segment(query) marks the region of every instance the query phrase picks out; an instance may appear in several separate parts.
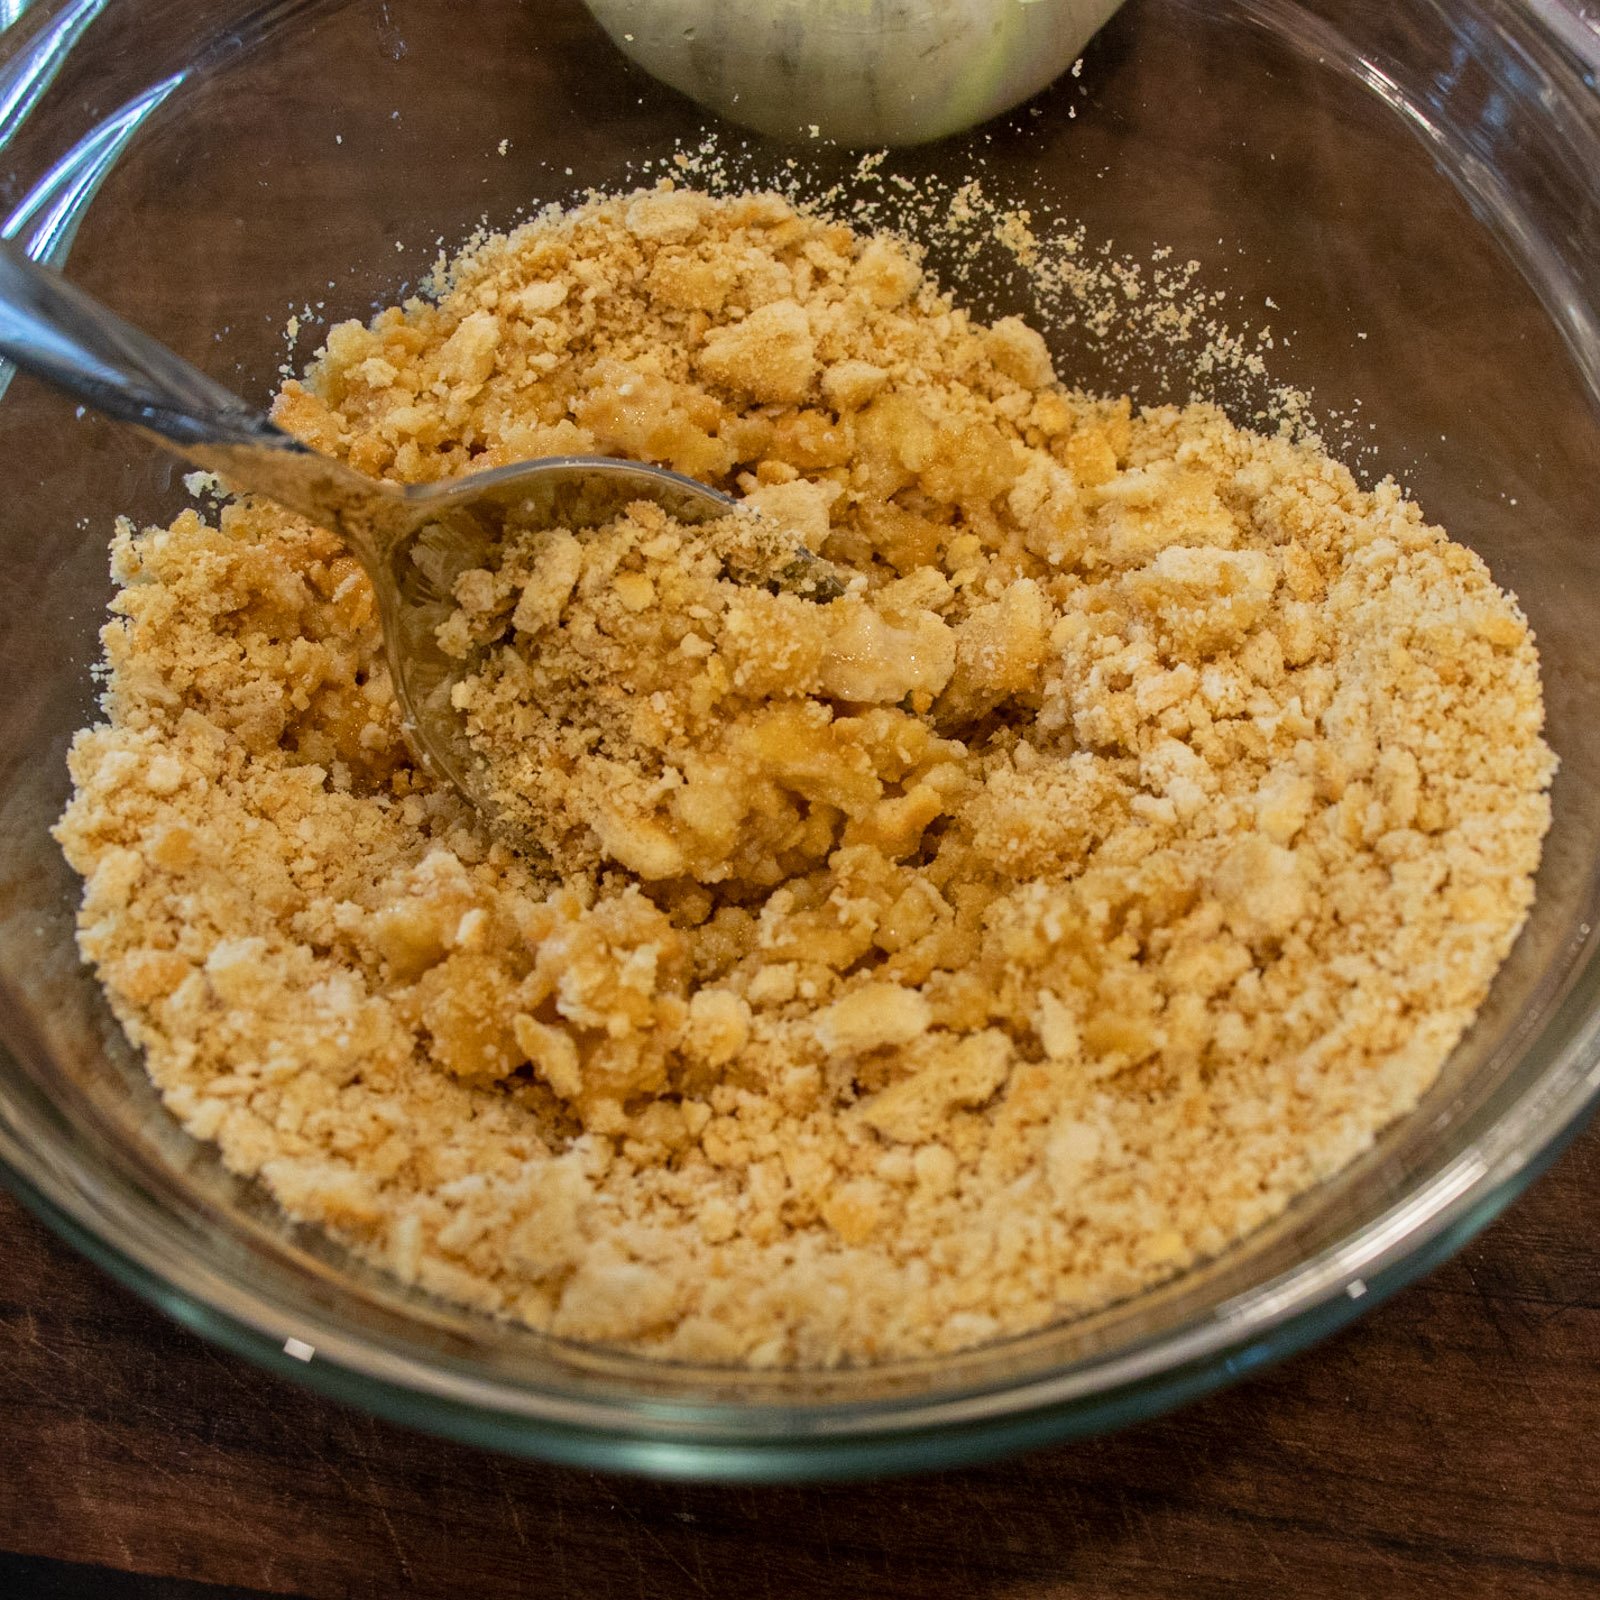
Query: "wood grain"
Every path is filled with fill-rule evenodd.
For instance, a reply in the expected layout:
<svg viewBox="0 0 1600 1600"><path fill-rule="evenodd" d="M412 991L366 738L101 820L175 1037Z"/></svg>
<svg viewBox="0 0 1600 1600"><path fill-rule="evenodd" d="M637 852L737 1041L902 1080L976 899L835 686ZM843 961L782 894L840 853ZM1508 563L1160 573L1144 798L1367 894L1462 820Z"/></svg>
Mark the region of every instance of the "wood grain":
<svg viewBox="0 0 1600 1600"><path fill-rule="evenodd" d="M449 1596L664 1600L710 1595L866 1597L980 1596L1020 1600L1134 1597L1505 1596L1544 1600L1600 1593L1600 1129L1588 1132L1525 1200L1457 1259L1332 1341L1223 1395L1114 1437L1046 1450L987 1468L861 1485L750 1489L656 1484L519 1462L416 1435L300 1391L179 1330L57 1243L12 1202L0 1199L0 1550L86 1565L30 1568L24 1594L208 1600L204 1590L112 1586L121 1572L321 1600Z"/></svg>

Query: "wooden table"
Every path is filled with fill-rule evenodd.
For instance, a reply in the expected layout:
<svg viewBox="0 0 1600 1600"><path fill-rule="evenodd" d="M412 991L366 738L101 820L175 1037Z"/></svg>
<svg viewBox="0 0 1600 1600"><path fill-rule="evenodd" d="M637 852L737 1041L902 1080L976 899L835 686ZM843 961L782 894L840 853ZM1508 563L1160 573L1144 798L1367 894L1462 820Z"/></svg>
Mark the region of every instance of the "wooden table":
<svg viewBox="0 0 1600 1600"><path fill-rule="evenodd" d="M221 1595L275 1593L327 1600L408 1597L675 1600L678 1596L1052 1599L1281 1596L1549 1600L1600 1591L1600 1127L1593 1128L1519 1205L1449 1265L1315 1351L1182 1412L1106 1439L1058 1447L983 1468L861 1485L737 1488L656 1484L520 1462L413 1434L294 1388L176 1328L63 1247L8 1199L0 1199L0 1552L0 1595L27 1600L217 1600Z"/></svg>

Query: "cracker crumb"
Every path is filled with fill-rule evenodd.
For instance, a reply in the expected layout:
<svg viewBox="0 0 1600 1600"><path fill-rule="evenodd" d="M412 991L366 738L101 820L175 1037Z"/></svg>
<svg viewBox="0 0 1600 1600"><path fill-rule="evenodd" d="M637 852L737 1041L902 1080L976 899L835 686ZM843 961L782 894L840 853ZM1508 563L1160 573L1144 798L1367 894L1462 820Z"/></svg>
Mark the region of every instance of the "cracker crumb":
<svg viewBox="0 0 1600 1600"><path fill-rule="evenodd" d="M340 327L276 405L282 426L370 474L417 483L542 455L605 451L674 466L749 502L724 528L688 529L641 505L600 530L525 533L459 587L444 641L464 663L456 700L541 847L514 853L414 764L403 741L366 576L333 536L252 499L115 536L105 719L73 743L74 795L56 834L85 885L78 939L174 1115L286 1208L400 1277L485 1312L678 1360L819 1366L940 1352L1092 1310L1218 1252L1356 1156L1431 1085L1527 915L1550 804L1536 650L1516 603L1388 481L1369 491L1304 435L1244 431L1211 404L1133 406L1063 385L1041 333L1016 317L985 326L948 298L904 239L764 192L714 194L670 183L541 215L456 257L428 297ZM775 530L850 576L849 592L825 605L754 582ZM1014 259L1071 284L1075 257L1017 213L1001 228ZM1183 334L1190 314L1174 289L1117 278L1120 298ZM949 229L977 227L975 193L942 206Z"/></svg>

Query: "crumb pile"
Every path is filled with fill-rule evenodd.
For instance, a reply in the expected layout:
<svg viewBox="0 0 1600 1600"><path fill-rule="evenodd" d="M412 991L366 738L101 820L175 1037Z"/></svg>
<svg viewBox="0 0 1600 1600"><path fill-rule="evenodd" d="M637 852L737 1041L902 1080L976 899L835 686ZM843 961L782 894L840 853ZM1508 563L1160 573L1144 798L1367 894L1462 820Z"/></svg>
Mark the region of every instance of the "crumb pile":
<svg viewBox="0 0 1600 1600"><path fill-rule="evenodd" d="M1015 318L982 327L927 281L912 250L758 194L718 198L666 186L546 215L457 259L438 297L335 329L306 383L286 386L276 414L294 433L368 472L412 483L532 456L600 451L663 463L735 493L852 578L826 605L729 578L709 536L640 506L601 531L530 534L462 583L444 640L465 662L457 704L537 819L544 857L518 856L413 765L400 733L367 579L331 536L260 502L116 537L106 723L79 736L61 842L86 881L80 941L174 1114L286 1207L428 1290L565 1335L719 1363L830 1364L953 1349L1106 1303L1224 1247L1353 1157L1424 1092L1472 1015L1530 906L1551 777L1534 646L1516 604L1389 483L1368 492L1314 447L1242 431L1207 406L1142 411L1064 388L1040 335Z"/></svg>

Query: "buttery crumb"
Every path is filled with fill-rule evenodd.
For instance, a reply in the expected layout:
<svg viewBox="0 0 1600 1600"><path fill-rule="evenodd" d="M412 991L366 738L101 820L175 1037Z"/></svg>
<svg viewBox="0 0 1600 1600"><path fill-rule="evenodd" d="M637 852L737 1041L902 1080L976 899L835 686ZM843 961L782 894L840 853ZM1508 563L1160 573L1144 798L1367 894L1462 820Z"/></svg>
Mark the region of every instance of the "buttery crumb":
<svg viewBox="0 0 1600 1600"><path fill-rule="evenodd" d="M115 536L105 722L77 737L60 843L85 882L78 939L175 1117L299 1217L432 1293L563 1335L694 1361L820 1366L944 1351L1089 1311L1221 1250L1355 1157L1434 1082L1526 916L1550 806L1537 653L1516 603L1388 481L1369 491L1313 444L1240 430L1213 406L1133 408L1064 386L1040 332L1015 317L985 327L946 298L910 246L761 193L717 197L667 184L558 211L469 248L429 299L333 329L306 379L285 384L275 415L306 442L394 482L423 482L532 457L597 451L666 464L744 499L758 525L829 560L851 582L827 603L770 590L728 560L729 529L688 529L641 505L600 530L526 533L460 585L442 641L464 664L455 700L539 848L515 853L415 765L403 741L367 578L333 536L253 499Z"/></svg>

